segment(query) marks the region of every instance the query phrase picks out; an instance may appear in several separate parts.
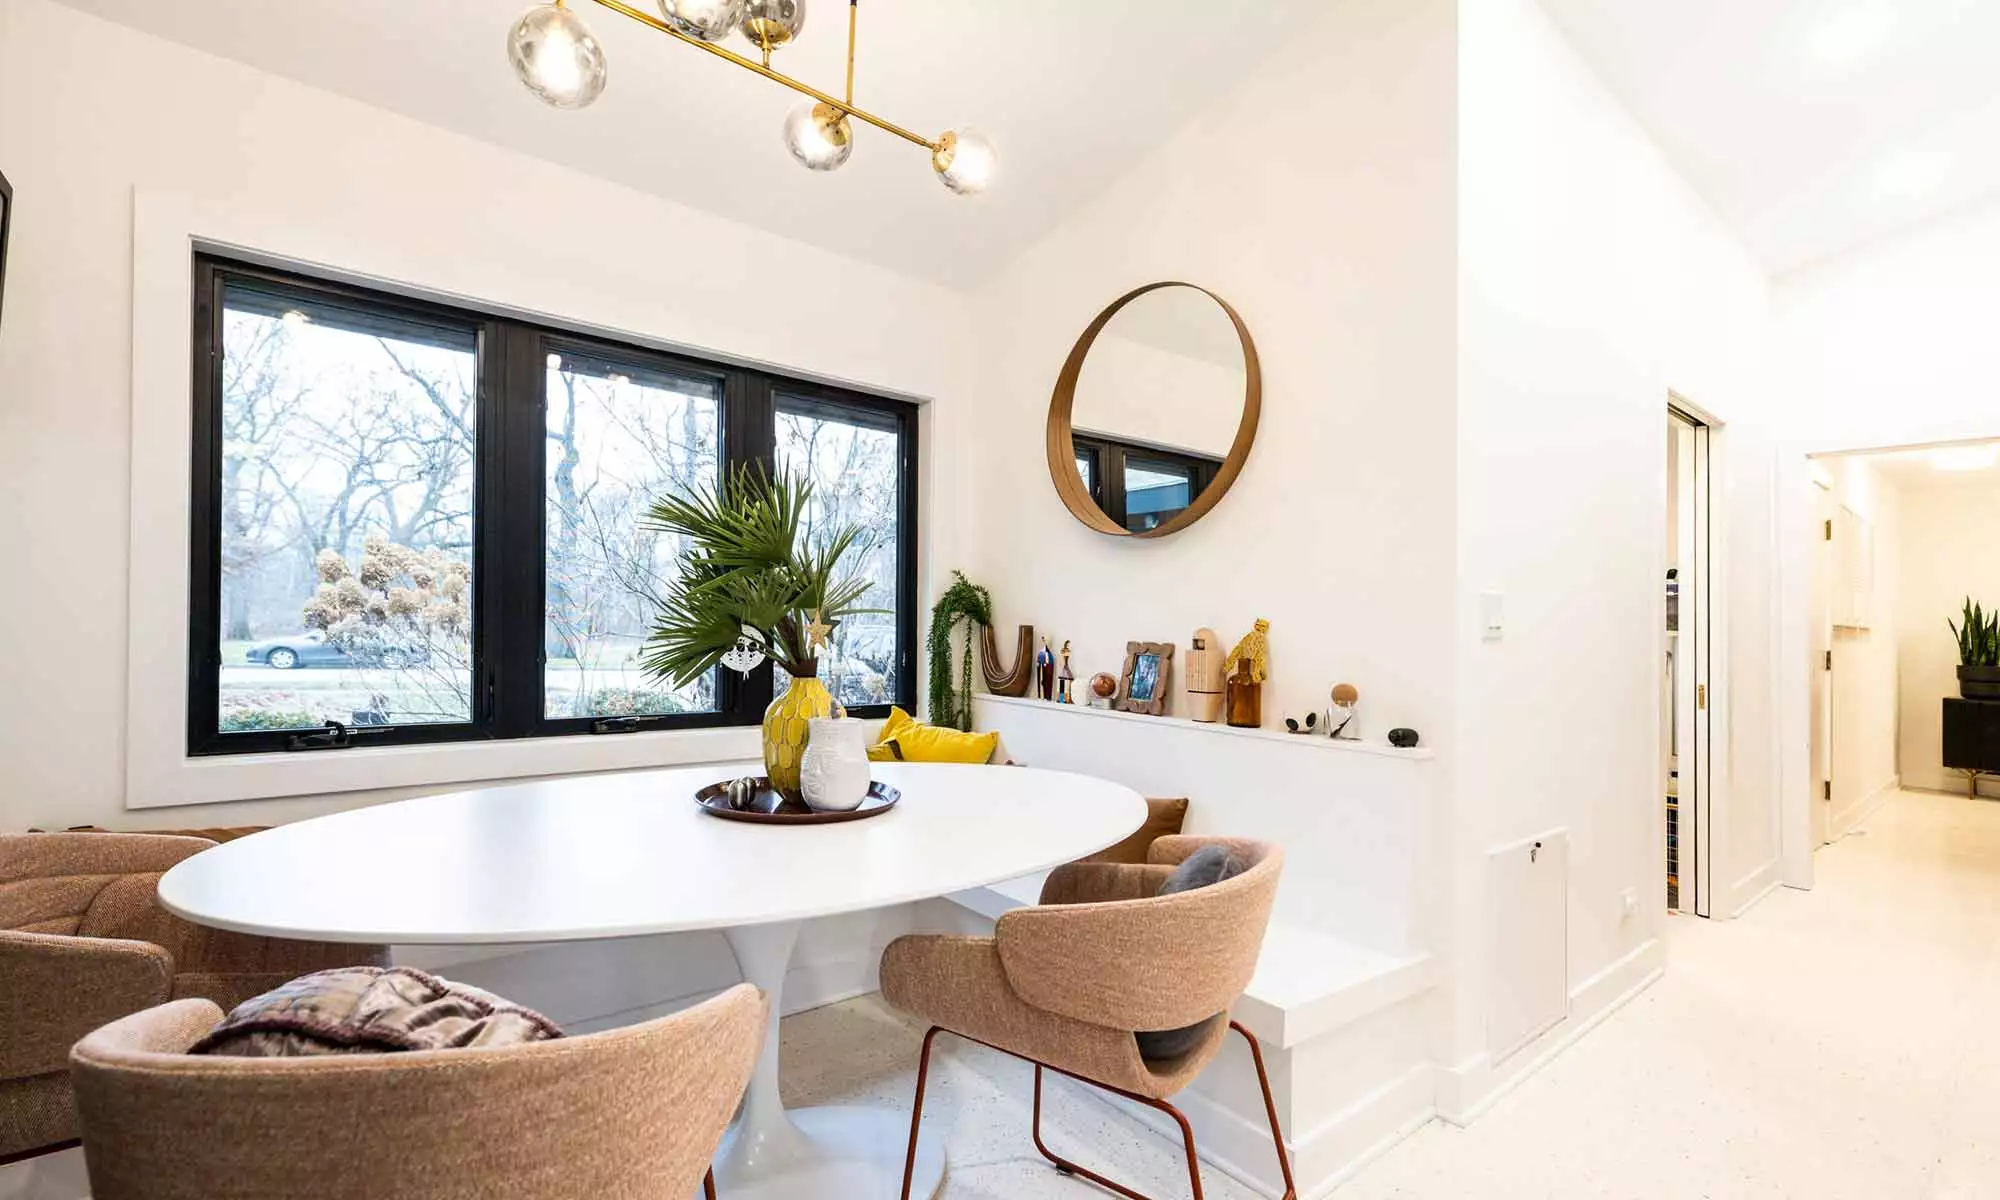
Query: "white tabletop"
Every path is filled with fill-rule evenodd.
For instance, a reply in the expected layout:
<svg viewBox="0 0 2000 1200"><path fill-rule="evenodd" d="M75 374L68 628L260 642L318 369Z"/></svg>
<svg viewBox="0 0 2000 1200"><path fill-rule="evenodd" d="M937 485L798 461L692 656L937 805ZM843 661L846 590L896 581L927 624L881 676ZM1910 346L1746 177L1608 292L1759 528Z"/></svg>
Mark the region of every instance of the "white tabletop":
<svg viewBox="0 0 2000 1200"><path fill-rule="evenodd" d="M541 942L747 926L884 907L986 885L1094 853L1132 834L1147 818L1145 801L1129 788L1096 778L1029 768L875 763L874 778L901 790L901 803L886 815L847 823L781 827L726 821L700 811L691 797L702 786L752 771L749 767L713 766L561 779L405 800L295 823L218 846L178 864L161 879L158 892L166 908L198 924L242 932L326 941L443 944Z"/></svg>

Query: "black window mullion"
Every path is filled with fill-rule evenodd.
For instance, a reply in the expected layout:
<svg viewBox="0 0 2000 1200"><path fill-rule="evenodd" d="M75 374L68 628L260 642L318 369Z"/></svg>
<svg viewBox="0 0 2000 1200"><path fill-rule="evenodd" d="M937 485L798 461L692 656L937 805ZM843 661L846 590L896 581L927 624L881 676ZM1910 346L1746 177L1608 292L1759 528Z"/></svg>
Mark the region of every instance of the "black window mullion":
<svg viewBox="0 0 2000 1200"><path fill-rule="evenodd" d="M743 370L730 372L724 386L724 429L722 463L725 475L745 467L760 467L768 473L775 471L776 403L771 377L761 373ZM759 723L775 695L774 666L768 659L745 677L719 667L718 706L735 724Z"/></svg>
<svg viewBox="0 0 2000 1200"><path fill-rule="evenodd" d="M488 516L480 542L481 558L488 568L479 574L487 586L479 601L489 636L483 640L484 660L481 673L491 735L503 738L524 737L533 732L542 708L544 518L545 352L539 331L516 323L496 322L491 328L493 352L482 360L482 416L496 435L484 464L491 467L492 486L481 491L482 512Z"/></svg>
<svg viewBox="0 0 2000 1200"><path fill-rule="evenodd" d="M222 358L223 354L222 279L213 262L200 258L196 264L194 292L192 478L189 596L189 672L187 734L191 753L210 752L219 745L221 558L219 519L222 446Z"/></svg>

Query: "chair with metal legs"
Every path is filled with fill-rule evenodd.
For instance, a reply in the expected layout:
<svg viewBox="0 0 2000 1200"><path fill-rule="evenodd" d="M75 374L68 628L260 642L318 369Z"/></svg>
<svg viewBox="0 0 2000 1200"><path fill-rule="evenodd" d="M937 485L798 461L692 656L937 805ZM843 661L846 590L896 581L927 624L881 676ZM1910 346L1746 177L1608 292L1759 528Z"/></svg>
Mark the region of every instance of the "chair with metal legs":
<svg viewBox="0 0 2000 1200"><path fill-rule="evenodd" d="M1035 1065L1034 1143L1059 1171L1085 1178L1131 1200L1150 1198L1050 1151L1040 1134L1043 1073L1050 1070L1166 1113L1180 1128L1194 1199L1204 1198L1194 1134L1185 1116L1169 1101L1214 1059L1233 1028L1250 1047L1288 1200L1296 1200L1296 1190L1261 1050L1253 1035L1225 1015L1255 970L1283 859L1276 846L1244 840L1175 836L1156 842L1147 865L1080 863L1058 868L1044 884L1040 905L1003 914L991 938L921 935L897 939L885 952L881 974L884 999L929 1023L918 1070L908 1161L914 1163L932 1051L938 1034L946 1031ZM1217 884L1163 896L1156 894L1177 863L1209 844L1222 844L1245 870ZM1140 1030L1175 1030L1181 1033L1174 1058L1147 1058L1141 1053ZM907 1162L903 1198L909 1200Z"/></svg>

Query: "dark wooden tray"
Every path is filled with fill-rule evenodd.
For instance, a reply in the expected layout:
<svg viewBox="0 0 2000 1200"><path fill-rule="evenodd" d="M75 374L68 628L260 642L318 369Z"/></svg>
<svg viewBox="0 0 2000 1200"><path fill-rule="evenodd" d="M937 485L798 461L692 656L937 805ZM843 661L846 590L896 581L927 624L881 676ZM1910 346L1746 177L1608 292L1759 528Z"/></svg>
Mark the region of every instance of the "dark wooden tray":
<svg viewBox="0 0 2000 1200"><path fill-rule="evenodd" d="M892 809L900 800L900 790L879 782L873 782L861 804L851 811L817 811L803 804L788 801L772 788L767 777L756 777L757 793L747 809L731 809L728 799L728 780L701 788L694 796L695 802L710 814L724 819L767 824L814 824L844 822L877 816Z"/></svg>

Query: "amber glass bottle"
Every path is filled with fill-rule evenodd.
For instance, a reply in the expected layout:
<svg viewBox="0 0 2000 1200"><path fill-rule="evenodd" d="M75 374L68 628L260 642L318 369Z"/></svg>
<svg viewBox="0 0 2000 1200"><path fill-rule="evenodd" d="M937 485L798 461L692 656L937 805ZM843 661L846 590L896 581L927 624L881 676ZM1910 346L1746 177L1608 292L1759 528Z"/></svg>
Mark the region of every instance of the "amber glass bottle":
<svg viewBox="0 0 2000 1200"><path fill-rule="evenodd" d="M1226 688L1226 721L1229 726L1243 728L1260 728L1262 724L1261 715L1261 698L1262 684L1255 679L1252 659L1245 657L1238 660L1228 678Z"/></svg>

